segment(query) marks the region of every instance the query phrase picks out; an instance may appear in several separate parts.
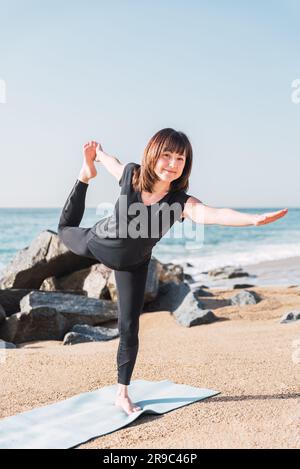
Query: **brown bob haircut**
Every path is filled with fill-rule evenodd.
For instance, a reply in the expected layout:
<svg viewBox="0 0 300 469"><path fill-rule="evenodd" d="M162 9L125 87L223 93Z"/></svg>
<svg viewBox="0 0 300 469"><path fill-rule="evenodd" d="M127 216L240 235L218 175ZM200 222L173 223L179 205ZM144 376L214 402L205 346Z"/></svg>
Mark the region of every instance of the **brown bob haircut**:
<svg viewBox="0 0 300 469"><path fill-rule="evenodd" d="M172 182L170 188L170 192L182 190L186 191L189 186L189 180L188 182L192 167L193 153L191 143L185 134L170 128L164 128L156 133L150 140L145 148L142 163L140 167L134 170L132 182L134 190L139 192L143 191L152 192L155 182L159 181L159 177L155 173L154 169L157 161L161 154L167 151L176 153L185 157L186 159L184 168L181 176Z"/></svg>

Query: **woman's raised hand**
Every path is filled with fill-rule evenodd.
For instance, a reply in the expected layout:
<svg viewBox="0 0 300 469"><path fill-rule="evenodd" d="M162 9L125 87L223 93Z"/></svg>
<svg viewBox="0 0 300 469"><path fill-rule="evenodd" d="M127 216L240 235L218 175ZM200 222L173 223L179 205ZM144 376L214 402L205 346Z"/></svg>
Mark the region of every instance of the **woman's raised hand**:
<svg viewBox="0 0 300 469"><path fill-rule="evenodd" d="M96 152L104 151L103 150L103 149L100 143L96 142L95 141L96 145Z"/></svg>
<svg viewBox="0 0 300 469"><path fill-rule="evenodd" d="M288 209L286 207L285 209L274 212L265 213L260 215L254 215L254 220L253 225L258 226L274 222L288 213Z"/></svg>
<svg viewBox="0 0 300 469"><path fill-rule="evenodd" d="M96 145L96 156L95 161L100 162L101 162L101 152L103 152L103 149L100 143L96 142L95 141Z"/></svg>

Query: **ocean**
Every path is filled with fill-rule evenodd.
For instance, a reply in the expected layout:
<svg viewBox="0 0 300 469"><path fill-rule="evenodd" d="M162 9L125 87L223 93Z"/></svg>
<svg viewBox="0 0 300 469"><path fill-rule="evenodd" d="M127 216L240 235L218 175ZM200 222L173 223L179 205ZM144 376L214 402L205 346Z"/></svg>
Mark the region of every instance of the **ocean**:
<svg viewBox="0 0 300 469"><path fill-rule="evenodd" d="M171 229L159 242L153 250L153 254L159 261L180 263L187 262L193 264L195 270L199 272L226 265L243 266L271 260L285 259L291 257L300 256L300 208L291 208L285 217L269 225L242 227L232 227L216 225L197 225L188 220L183 223L176 223ZM0 208L0 273L13 258L18 251L29 245L41 231L50 229L56 232L61 208ZM105 215L98 213L96 208L86 208L81 227L90 227ZM235 208L239 211L249 213L263 213L282 209L276 207L271 209L255 208L249 209Z"/></svg>

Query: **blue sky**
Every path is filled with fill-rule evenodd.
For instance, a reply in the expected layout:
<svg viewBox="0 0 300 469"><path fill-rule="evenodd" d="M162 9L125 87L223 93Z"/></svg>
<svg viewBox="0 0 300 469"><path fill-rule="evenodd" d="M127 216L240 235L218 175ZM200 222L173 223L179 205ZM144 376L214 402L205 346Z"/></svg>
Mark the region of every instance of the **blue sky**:
<svg viewBox="0 0 300 469"><path fill-rule="evenodd" d="M299 135L300 105L291 101L291 82L300 77L299 51L300 47L300 7L298 1L286 0L259 1L227 0L198 1L144 0L81 1L33 0L4 2L0 0L1 25L0 32L0 78L6 82L6 104L0 104L0 150L1 164L0 207L61 207L81 169L81 145L90 139L100 140L105 151L116 156L123 162L140 162L147 142L156 131L165 127L173 127L186 133L190 139L194 150L194 164L188 192L209 205L221 207L299 207L300 141ZM87 206L96 206L102 202L114 202L119 192L117 181L99 165L98 177L90 183L87 199Z"/></svg>

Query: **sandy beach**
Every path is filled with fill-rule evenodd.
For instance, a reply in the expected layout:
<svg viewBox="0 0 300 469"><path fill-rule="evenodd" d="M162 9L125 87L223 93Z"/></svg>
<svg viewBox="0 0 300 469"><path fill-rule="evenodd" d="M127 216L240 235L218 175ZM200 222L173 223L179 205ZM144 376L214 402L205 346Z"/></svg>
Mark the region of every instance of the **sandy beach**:
<svg viewBox="0 0 300 469"><path fill-rule="evenodd" d="M300 359L296 360L293 354L300 339L300 321L280 325L280 319L284 313L293 310L300 310L300 287L275 286L251 288L264 299L256 305L238 306L222 306L222 299L232 297L238 290L227 289L214 290L215 298L202 298L207 308L212 308L217 316L225 320L211 324L186 328L178 325L168 310L141 314L140 322L140 348L132 379L167 380L194 386L211 388L219 391L220 395L159 416L143 415L130 425L116 432L92 440L76 448L300 448ZM7 350L5 360L1 365L0 418L8 416L67 398L82 392L91 391L116 382L116 356L119 339L106 342L62 346L61 342L49 341L22 344L15 350Z"/></svg>

